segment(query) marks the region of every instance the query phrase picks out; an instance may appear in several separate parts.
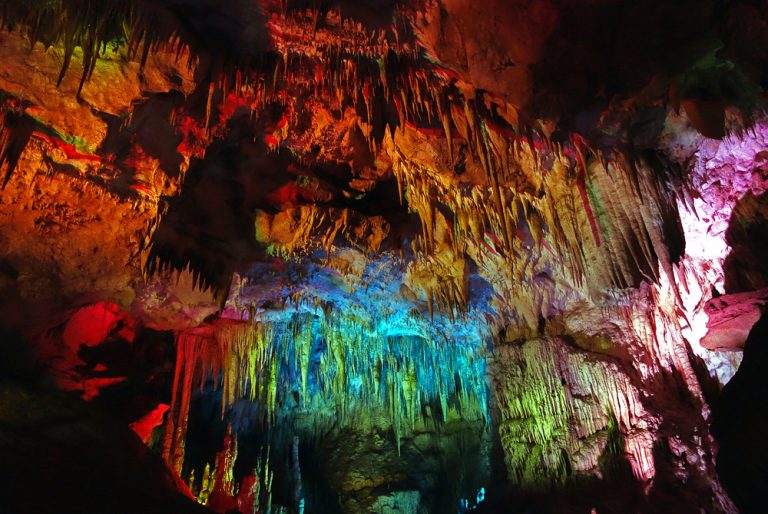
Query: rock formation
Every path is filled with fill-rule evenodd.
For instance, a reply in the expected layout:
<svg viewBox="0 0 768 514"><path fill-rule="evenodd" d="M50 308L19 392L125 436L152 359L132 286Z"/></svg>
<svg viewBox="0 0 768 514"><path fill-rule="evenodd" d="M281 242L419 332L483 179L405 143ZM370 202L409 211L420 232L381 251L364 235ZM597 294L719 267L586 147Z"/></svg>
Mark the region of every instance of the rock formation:
<svg viewBox="0 0 768 514"><path fill-rule="evenodd" d="M750 0L650 2L538 0L367 0L361 1L213 0L0 0L0 336L0 453L4 466L0 503L13 512L139 512L346 513L547 512L762 512L768 507L761 441L763 312L768 301L768 118L764 112L768 82L768 7ZM116 471L94 479L86 465L111 467L98 459L111 443ZM74 473L65 486L50 487L33 476L40 466L49 478ZM93 491L121 482L114 499ZM37 439L52 459L31 456Z"/></svg>

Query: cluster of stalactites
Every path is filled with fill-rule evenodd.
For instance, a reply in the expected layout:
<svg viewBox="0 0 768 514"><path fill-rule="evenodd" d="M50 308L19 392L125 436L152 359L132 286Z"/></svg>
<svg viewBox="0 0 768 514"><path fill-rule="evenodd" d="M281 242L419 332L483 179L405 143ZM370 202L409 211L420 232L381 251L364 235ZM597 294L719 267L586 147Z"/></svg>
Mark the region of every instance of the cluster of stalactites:
<svg viewBox="0 0 768 514"><path fill-rule="evenodd" d="M267 244L268 252L281 257L287 258L305 254L317 249L321 249L330 254L337 237L348 237L352 226L349 219L349 209L324 208L317 205L301 205L274 215L257 210L255 224L257 241Z"/></svg>
<svg viewBox="0 0 768 514"><path fill-rule="evenodd" d="M487 404L482 349L468 342L442 343L415 336L385 337L358 325L350 325L343 317L324 321L321 330L328 351L321 356L318 370L321 386L326 397L335 399L342 424L352 426L370 426L376 418L382 416L388 419L399 447L400 436L421 425L433 426L455 417L474 420L487 418Z"/></svg>
<svg viewBox="0 0 768 514"><path fill-rule="evenodd" d="M367 141L372 152L377 152L387 131L393 136L399 127L411 126L430 134L445 134L450 148L453 134L452 111L462 110L475 100L464 101L457 85L461 80L459 76L426 58L415 40L404 41L400 34L409 23L395 23L385 30L369 30L349 20L338 20L340 25L350 25L350 30L320 30L307 38L305 20L295 16L273 18L269 24L275 46L280 55L273 73L273 82L276 86L275 97L291 107L290 111L297 117L300 111L296 98L313 98L321 104L331 106L332 110L343 111L345 106L351 106L357 114L357 125ZM403 14L397 8L395 18Z"/></svg>
<svg viewBox="0 0 768 514"><path fill-rule="evenodd" d="M495 350L492 372L496 400L501 416L499 431L511 479L526 487L537 487L566 479L568 470L578 473L600 473L599 460L605 454L625 454L637 479L647 481L654 477L654 464L652 452L654 418L645 410L636 389L617 364L607 359L572 349L562 339L531 340L521 345L503 345ZM623 448L618 444L623 438Z"/></svg>
<svg viewBox="0 0 768 514"><path fill-rule="evenodd" d="M139 57L142 65L146 62L148 55L161 47L170 48L181 56L186 47L181 41L177 27L169 20L166 11L150 2L141 2L114 0L95 0L79 1L69 0L17 2L11 0L0 3L0 16L4 27L11 28L21 25L27 29L31 43L41 42L47 47L61 43L64 48L62 65L58 80L60 85L70 66L76 47L83 50L83 69L78 90L80 92L85 82L92 75L97 61L108 45L118 45L128 40L129 56Z"/></svg>
<svg viewBox="0 0 768 514"><path fill-rule="evenodd" d="M171 411L166 424L164 455L172 468L180 472L184 461L184 442L191 399L194 392L211 380L222 394L222 415L237 400L257 402L267 424L299 414L317 416L317 430L332 420L322 418L329 409L335 412L332 422L342 426L365 428L382 427L392 429L399 446L400 436L419 426L433 426L455 418L487 421L487 392L483 346L478 342L441 343L417 336L383 336L370 324L355 317L336 314L320 317L310 314L295 314L290 322L235 322L222 320L212 325L183 332L177 338L177 359ZM292 400L293 392L298 393L298 401Z"/></svg>
<svg viewBox="0 0 768 514"><path fill-rule="evenodd" d="M658 280L661 273L670 276L675 255L669 250L670 228L674 226L676 189L671 191L646 161L627 158L617 149L610 158L590 148L584 139L574 134L568 143L552 143L543 133L527 132L498 115L500 107L487 99L467 99L437 73L418 72L414 61L396 55L376 62L340 54L324 63L322 72L302 82L293 77L308 73L302 56L287 57L276 69L273 93L287 104L279 134L282 139L297 122L299 110L292 105L294 97L278 94L282 87L309 87L317 96L328 89L335 90L341 102L366 103L358 121L364 134L379 141L369 128L380 125L385 111L399 119L389 120L392 138L382 146L390 155L403 201L420 216L422 228L413 245L416 258L412 266L414 274L436 278L420 283L431 313L435 308L455 318L468 310L469 298L467 264L472 260L497 293L494 310L508 321L532 328L552 311L554 302L569 296L594 297L609 288L633 288L645 279ZM291 240L273 242L273 249L282 256L307 253L309 240L320 239L319 246L329 251L336 239L349 231L349 211L305 205L280 214L283 225L289 217ZM450 171L455 139L466 141L473 163L484 173L467 181ZM413 135L447 143L448 161L423 162L421 153L413 157ZM188 263L149 258L146 268L149 273L162 270L164 265L181 268ZM257 224L257 238L269 240L267 217L261 216L262 226ZM198 270L204 285L210 270ZM423 128L439 120L441 129ZM394 111L380 108L391 103L397 107Z"/></svg>
<svg viewBox="0 0 768 514"><path fill-rule="evenodd" d="M395 7L390 25L384 28L370 29L358 21L344 17L340 5L332 8L327 4L314 2L310 5L288 1L280 1L281 9L272 11L268 25L273 35L275 47L282 52L304 54L324 53L332 48L340 51L342 47L349 52L370 57L384 56L389 52L419 54L417 47L412 44L413 35L408 29L410 23L405 12L400 7Z"/></svg>
<svg viewBox="0 0 768 514"><path fill-rule="evenodd" d="M645 279L657 282L660 271L668 277L672 275L672 256L668 246L670 220L674 217L675 199L645 162L632 163L618 152L609 160L599 152L591 152L580 137L568 145L549 144L543 139L521 137L509 139L491 124L478 119L473 126L479 135L471 136L489 178L486 184L463 183L458 176L441 172L438 162L427 163L412 159L396 137L392 146L393 168L403 199L422 221L422 231L413 249L431 260L435 254L451 253L454 259L471 258L498 293L499 311L513 313L520 324L535 327L540 316L547 317L552 299L543 296L568 297L538 283L544 277L558 287L588 297L610 288L633 288ZM464 301L465 295L448 295L451 300ZM447 219L444 210L453 216Z"/></svg>
<svg viewBox="0 0 768 514"><path fill-rule="evenodd" d="M268 325L257 323L244 324L222 321L214 325L202 327L183 332L177 336L177 355L174 379L171 410L167 419L163 453L165 459L176 472L180 474L183 463L188 416L192 394L196 388L202 388L210 378L220 388L222 396L222 412L236 400L245 398L262 401L267 407L266 412L270 413L274 411L277 383L276 362L271 345L272 336Z"/></svg>

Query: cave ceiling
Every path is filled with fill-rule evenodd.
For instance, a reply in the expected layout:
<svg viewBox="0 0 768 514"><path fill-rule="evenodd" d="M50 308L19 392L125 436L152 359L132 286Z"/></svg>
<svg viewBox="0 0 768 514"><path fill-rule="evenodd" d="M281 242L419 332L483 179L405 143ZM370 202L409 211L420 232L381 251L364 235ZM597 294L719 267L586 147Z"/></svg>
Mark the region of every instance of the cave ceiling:
<svg viewBox="0 0 768 514"><path fill-rule="evenodd" d="M157 213L135 250L143 259L130 264L151 275L158 270L190 270L197 280L226 296L233 272L246 273L253 260L268 265L271 256L300 255L309 264L359 268L354 251L364 260L387 254L409 271L404 287L440 309L465 311L472 295L469 280L493 282L481 272L484 251L525 259L549 244L574 275L588 274L584 251L571 252L573 245L601 245L599 223L585 181L590 166L648 166L651 181L668 172L655 151L670 104L679 112L682 101L695 128L709 136L724 136L724 103L755 104L761 77L735 65L746 51L738 36L746 28L758 32L760 20L747 18L740 3L726 10L712 2L657 2L635 6L622 2L542 2L529 2L263 2L43 2L4 2L5 53L32 52L25 68L6 67L4 182L7 187L27 142L55 147L39 156L50 173L67 172L100 190ZM634 235L606 259L630 261L594 270L590 280L625 287L658 274L655 251L674 261L685 251L671 215L660 233ZM545 196L549 174L581 192L572 214ZM675 210L664 183L647 185L658 190L658 210ZM454 285L429 284L422 278L442 266ZM31 90L13 80L32 73ZM350 250L333 258L331 247ZM61 94L49 99L54 83ZM655 238L668 248L653 248Z"/></svg>

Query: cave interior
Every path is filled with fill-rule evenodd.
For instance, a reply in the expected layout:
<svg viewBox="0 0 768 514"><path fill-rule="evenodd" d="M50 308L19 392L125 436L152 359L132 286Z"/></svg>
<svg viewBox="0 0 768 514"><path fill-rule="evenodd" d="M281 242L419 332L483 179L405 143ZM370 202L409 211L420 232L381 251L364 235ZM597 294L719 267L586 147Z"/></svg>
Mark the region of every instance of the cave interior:
<svg viewBox="0 0 768 514"><path fill-rule="evenodd" d="M752 0L0 0L0 513L440 514L469 513L768 513L768 22L768 2Z"/></svg>

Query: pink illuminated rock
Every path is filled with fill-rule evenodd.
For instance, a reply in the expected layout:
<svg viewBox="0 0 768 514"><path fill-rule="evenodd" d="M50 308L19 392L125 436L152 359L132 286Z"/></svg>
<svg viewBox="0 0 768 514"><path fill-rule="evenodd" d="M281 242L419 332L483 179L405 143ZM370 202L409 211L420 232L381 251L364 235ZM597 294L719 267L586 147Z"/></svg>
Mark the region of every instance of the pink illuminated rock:
<svg viewBox="0 0 768 514"><path fill-rule="evenodd" d="M219 310L219 306L210 290L204 291L194 287L192 274L186 270L179 272L174 278L169 275L152 277L138 292L133 307L134 314L141 319L145 326L158 330L183 330L197 326L207 318Z"/></svg>
<svg viewBox="0 0 768 514"><path fill-rule="evenodd" d="M768 300L768 288L758 291L725 295L710 300L705 307L705 311L709 317L707 325L708 331L701 341L701 346L711 350L741 350L753 326L759 319Z"/></svg>

